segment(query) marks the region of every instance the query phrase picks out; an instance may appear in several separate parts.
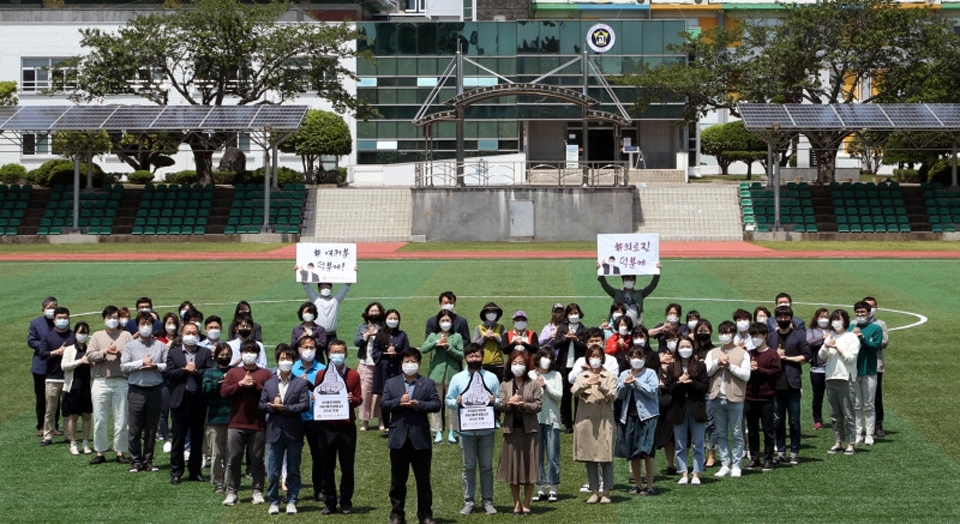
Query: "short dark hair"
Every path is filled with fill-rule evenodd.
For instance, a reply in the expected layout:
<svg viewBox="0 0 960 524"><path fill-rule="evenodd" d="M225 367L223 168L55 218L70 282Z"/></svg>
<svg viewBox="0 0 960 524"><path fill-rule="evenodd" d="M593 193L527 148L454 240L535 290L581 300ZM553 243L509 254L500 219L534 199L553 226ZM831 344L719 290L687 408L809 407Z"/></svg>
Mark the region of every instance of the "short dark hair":
<svg viewBox="0 0 960 524"><path fill-rule="evenodd" d="M775 308L775 318L782 316L788 316L792 318L794 317L794 312L791 306L780 305Z"/></svg>
<svg viewBox="0 0 960 524"><path fill-rule="evenodd" d="M752 316L749 312L742 308L739 308L734 311L732 315L732 319L737 320L752 320Z"/></svg>
<svg viewBox="0 0 960 524"><path fill-rule="evenodd" d="M865 309L869 312L871 308L871 306L865 301L862 300L857 302L854 305L854 310L861 309Z"/></svg>
<svg viewBox="0 0 960 524"><path fill-rule="evenodd" d="M152 307L152 301L149 297L143 296L136 300L135 304L138 305L144 303L150 304L151 309Z"/></svg>
<svg viewBox="0 0 960 524"><path fill-rule="evenodd" d="M862 299L865 302L871 302L875 304L879 304L878 303L877 299L871 296L867 296Z"/></svg>
<svg viewBox="0 0 960 524"><path fill-rule="evenodd" d="M593 345L588 347L584 355L584 359L588 359L598 351L603 359L604 355L604 350L603 346L599 345Z"/></svg>
<svg viewBox="0 0 960 524"><path fill-rule="evenodd" d="M77 333L81 332L81 330L86 333L90 333L90 329L88 323L83 321L79 321L81 322L77 322L74 326L74 332Z"/></svg>
<svg viewBox="0 0 960 524"><path fill-rule="evenodd" d="M107 305L103 310L102 314L102 318L106 319L107 317L111 316L116 313L120 313L117 307L112 305Z"/></svg>
<svg viewBox="0 0 960 524"><path fill-rule="evenodd" d="M249 340L242 342L240 346L240 353L249 353L251 352L259 354L260 350L260 345L255 341L249 338Z"/></svg>
<svg viewBox="0 0 960 524"><path fill-rule="evenodd" d="M309 301L305 301L305 302L301 304L297 311L297 315L300 320L303 321L303 314L304 310L313 313L316 321L316 316L318 315L318 311L315 304Z"/></svg>
<svg viewBox="0 0 960 524"><path fill-rule="evenodd" d="M347 346L344 341L337 339L328 342L326 350L327 350L328 355L334 346L342 347L346 353Z"/></svg>
<svg viewBox="0 0 960 524"><path fill-rule="evenodd" d="M145 322L152 326L155 320L151 313L144 312L142 313L138 313L136 319L136 325L140 325Z"/></svg>
<svg viewBox="0 0 960 524"><path fill-rule="evenodd" d="M843 309L835 309L830 315L831 321L837 318L843 321L843 329L845 330L849 327L850 323L850 319L849 315L847 311Z"/></svg>
<svg viewBox="0 0 960 524"><path fill-rule="evenodd" d="M288 357L295 362L299 359L299 355L289 344L281 343L277 345L275 352L275 358L278 363L281 356L284 355Z"/></svg>
<svg viewBox="0 0 960 524"><path fill-rule="evenodd" d="M586 339L597 337L603 339L604 335L603 330L598 327L592 327L587 330Z"/></svg>
<svg viewBox="0 0 960 524"><path fill-rule="evenodd" d="M438 302L443 302L441 301L445 298L452 302L456 302L457 298L453 291L443 291L438 297Z"/></svg>
<svg viewBox="0 0 960 524"><path fill-rule="evenodd" d="M68 308L61 306L59 306L55 308L54 312L54 316L64 314L70 315L70 312Z"/></svg>
<svg viewBox="0 0 960 524"><path fill-rule="evenodd" d="M206 327L210 324L215 322L221 325L221 328L223 324L222 321L220 317L216 315L211 315L205 319L203 324L205 328Z"/></svg>
<svg viewBox="0 0 960 524"><path fill-rule="evenodd" d="M422 360L422 355L418 349L412 347L408 347L400 352L400 358L401 362L408 357L414 357L419 364Z"/></svg>
<svg viewBox="0 0 960 524"><path fill-rule="evenodd" d="M701 317L700 313L696 310L691 310L686 314L686 319L688 322L692 319L694 319L699 320Z"/></svg>
<svg viewBox="0 0 960 524"><path fill-rule="evenodd" d="M758 335L765 336L769 334L769 327L764 323L756 322L751 325L749 329L749 335Z"/></svg>
<svg viewBox="0 0 960 524"><path fill-rule="evenodd" d="M665 310L665 314L669 314L670 310L672 309L676 309L678 317L682 315L683 313L682 307L680 304L676 303L671 303L666 306Z"/></svg>
<svg viewBox="0 0 960 524"><path fill-rule="evenodd" d="M782 293L777 294L775 298L775 302L780 300L781 298L785 298L792 303L792 299L790 295L789 294L785 292L780 292Z"/></svg>
<svg viewBox="0 0 960 524"><path fill-rule="evenodd" d="M729 320L723 320L719 325L717 329L718 333L728 333L732 334L737 332L737 328L735 323Z"/></svg>
<svg viewBox="0 0 960 524"><path fill-rule="evenodd" d="M464 356L478 352L483 352L483 346L473 342L471 342L464 346L463 352Z"/></svg>
<svg viewBox="0 0 960 524"><path fill-rule="evenodd" d="M227 351L231 356L233 351L229 344L225 342L218 342L213 349L213 355L215 358L220 355L223 351Z"/></svg>
<svg viewBox="0 0 960 524"><path fill-rule="evenodd" d="M253 328L253 320L252 316L248 313L238 313L234 318L232 322L232 326L235 330L241 323L249 323Z"/></svg>

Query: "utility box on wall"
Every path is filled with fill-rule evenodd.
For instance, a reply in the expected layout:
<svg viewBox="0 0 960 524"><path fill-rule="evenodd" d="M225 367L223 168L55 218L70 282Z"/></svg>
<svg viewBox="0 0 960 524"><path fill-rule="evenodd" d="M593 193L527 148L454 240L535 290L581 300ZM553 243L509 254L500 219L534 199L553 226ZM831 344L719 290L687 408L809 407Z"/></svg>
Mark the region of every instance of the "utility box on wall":
<svg viewBox="0 0 960 524"><path fill-rule="evenodd" d="M412 235L424 235L427 241L508 241L515 240L558 241L594 241L597 234L634 232L637 224L635 188L605 187L601 188L559 187L493 187L437 188L412 188Z"/></svg>

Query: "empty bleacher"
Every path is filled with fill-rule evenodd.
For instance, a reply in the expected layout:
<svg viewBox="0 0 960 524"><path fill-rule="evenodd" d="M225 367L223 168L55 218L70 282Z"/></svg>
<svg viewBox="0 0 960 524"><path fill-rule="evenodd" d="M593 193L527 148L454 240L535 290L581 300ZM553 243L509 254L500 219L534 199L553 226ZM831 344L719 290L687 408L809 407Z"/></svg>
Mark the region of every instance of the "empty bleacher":
<svg viewBox="0 0 960 524"><path fill-rule="evenodd" d="M0 187L0 235L7 236L15 236L20 234L20 230L29 208L33 192L32 186L28 185L20 186L16 185L8 186L3 183Z"/></svg>

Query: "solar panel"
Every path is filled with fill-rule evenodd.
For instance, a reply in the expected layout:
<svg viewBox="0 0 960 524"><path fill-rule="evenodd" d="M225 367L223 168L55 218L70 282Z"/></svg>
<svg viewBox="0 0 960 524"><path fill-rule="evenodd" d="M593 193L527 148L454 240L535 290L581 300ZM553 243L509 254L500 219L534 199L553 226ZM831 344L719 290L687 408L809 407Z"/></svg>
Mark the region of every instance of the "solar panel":
<svg viewBox="0 0 960 524"><path fill-rule="evenodd" d="M102 129L104 123L109 116L118 109L114 106L73 106L65 111L55 126L59 129L68 130L97 130Z"/></svg>
<svg viewBox="0 0 960 524"><path fill-rule="evenodd" d="M942 127L940 122L925 104L885 104L880 107L895 124L897 128L920 129L938 129Z"/></svg>
<svg viewBox="0 0 960 524"><path fill-rule="evenodd" d="M896 126L887 116L879 105L873 104L840 104L832 106L836 111L845 127L857 129L862 128L894 128Z"/></svg>
<svg viewBox="0 0 960 524"><path fill-rule="evenodd" d="M110 116L104 124L104 129L128 131L142 131L152 129L154 120L163 112L165 106L121 106Z"/></svg>
<svg viewBox="0 0 960 524"><path fill-rule="evenodd" d="M831 105L815 104L788 104L784 106L792 118L795 127L803 128L820 129L827 128L838 129L843 128L843 124L839 118L835 110Z"/></svg>
<svg viewBox="0 0 960 524"><path fill-rule="evenodd" d="M14 106L0 106L0 129L3 129L3 124L11 117L17 113L20 109L20 107Z"/></svg>
<svg viewBox="0 0 960 524"><path fill-rule="evenodd" d="M264 105L259 108L258 113L250 123L250 128L262 128L267 125L279 130L293 130L298 129L306 115L308 108L307 106L286 106Z"/></svg>
<svg viewBox="0 0 960 524"><path fill-rule="evenodd" d="M928 109L942 122L944 126L956 129L956 128L960 127L960 105L954 104L925 104Z"/></svg>
<svg viewBox="0 0 960 524"><path fill-rule="evenodd" d="M54 124L61 116L64 112L64 106L23 106L21 110L14 115L4 123L3 129L34 131L44 131L54 129Z"/></svg>
<svg viewBox="0 0 960 524"><path fill-rule="evenodd" d="M210 129L225 129L248 128L251 121L256 115L259 109L258 107L238 106L215 106L209 113L202 124L201 128Z"/></svg>
<svg viewBox="0 0 960 524"><path fill-rule="evenodd" d="M772 128L775 123L781 127L792 127L792 120L784 106L776 104L740 104L739 109L746 128L751 129Z"/></svg>
<svg viewBox="0 0 960 524"><path fill-rule="evenodd" d="M152 127L155 129L188 130L201 129L201 124L211 110L211 106L165 106L163 111L156 119Z"/></svg>

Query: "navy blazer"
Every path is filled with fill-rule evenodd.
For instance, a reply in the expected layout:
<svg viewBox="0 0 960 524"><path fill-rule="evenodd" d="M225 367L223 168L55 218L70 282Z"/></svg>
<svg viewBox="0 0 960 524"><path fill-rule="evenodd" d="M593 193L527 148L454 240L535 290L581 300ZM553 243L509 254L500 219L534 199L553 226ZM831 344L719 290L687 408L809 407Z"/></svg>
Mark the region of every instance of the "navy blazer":
<svg viewBox="0 0 960 524"><path fill-rule="evenodd" d="M310 409L310 388L307 381L292 374L285 397L282 399L284 408L282 411L278 411L269 406L279 394L279 379L275 373L264 385L259 405L261 411L266 412L266 437L267 443L274 443L278 441L281 435L292 441L301 441L303 437L303 426L301 414Z"/></svg>
<svg viewBox="0 0 960 524"><path fill-rule="evenodd" d="M172 409L178 408L182 402L190 374L183 370L188 363L182 346L175 346L167 352L166 370L162 373L169 383L170 391L168 399L168 406ZM195 378L198 393L203 402L206 402L207 396L203 394L203 385L204 375L207 369L212 368L214 364L210 348L197 345L194 352L195 356L194 360L196 369Z"/></svg>
<svg viewBox="0 0 960 524"><path fill-rule="evenodd" d="M432 379L421 375L417 376L411 400L417 400L418 404L414 408L400 407L400 399L406 393L405 378L402 374L386 380L382 399L381 410L390 412L390 427L388 443L388 449L402 449L408 437L414 449L419 450L431 449L432 445L428 413L435 413L441 411L442 405L435 383Z"/></svg>

